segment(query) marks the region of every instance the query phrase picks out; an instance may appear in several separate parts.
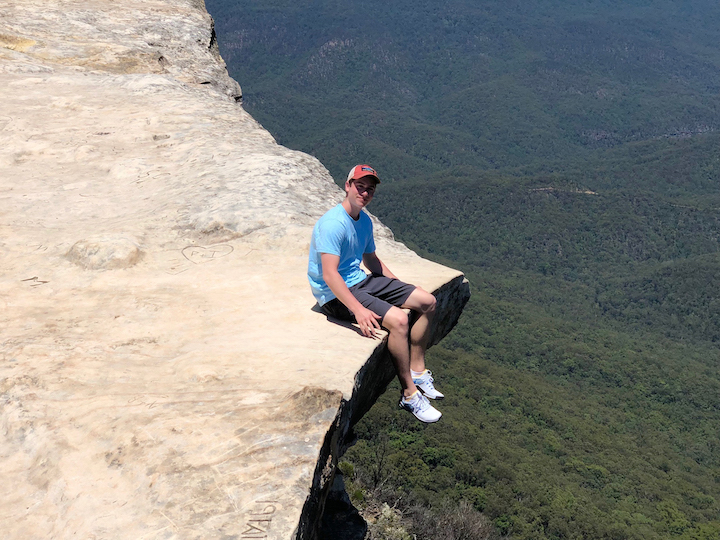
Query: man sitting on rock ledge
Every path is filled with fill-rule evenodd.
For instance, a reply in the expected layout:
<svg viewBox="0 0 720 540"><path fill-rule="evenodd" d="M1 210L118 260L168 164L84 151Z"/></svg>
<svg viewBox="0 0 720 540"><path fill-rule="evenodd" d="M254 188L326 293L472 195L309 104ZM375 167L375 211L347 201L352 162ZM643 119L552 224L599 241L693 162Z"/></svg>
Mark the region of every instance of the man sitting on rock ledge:
<svg viewBox="0 0 720 540"><path fill-rule="evenodd" d="M380 180L375 170L367 165L357 165L350 171L345 186L346 196L343 202L330 210L319 219L314 228L310 246L308 276L313 293L324 313L335 318L356 322L365 337L376 337L376 331L382 327L389 332L388 345L402 390L400 407L409 410L422 422L436 422L442 414L430 404L427 398L435 399L445 397L434 388L431 372L425 369L425 357L431 321L435 312L436 300L434 296L420 288L400 281L376 255L372 222L363 209L372 199ZM407 313L400 308L408 308L418 313L417 319L411 327ZM360 266L361 261L372 274L368 276Z"/></svg>

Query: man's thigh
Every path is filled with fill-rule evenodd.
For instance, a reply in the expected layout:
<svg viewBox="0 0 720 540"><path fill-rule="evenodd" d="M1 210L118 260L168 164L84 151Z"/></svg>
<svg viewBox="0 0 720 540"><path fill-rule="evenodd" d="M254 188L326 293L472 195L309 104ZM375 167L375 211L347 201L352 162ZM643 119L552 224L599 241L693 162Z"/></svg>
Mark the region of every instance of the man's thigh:
<svg viewBox="0 0 720 540"><path fill-rule="evenodd" d="M372 275L359 284L349 289L357 299L362 302L358 296L366 294L379 299L387 303L392 306L401 307L416 289L414 285L408 284L397 279L378 275Z"/></svg>
<svg viewBox="0 0 720 540"><path fill-rule="evenodd" d="M410 307L404 305L412 296L417 289L414 285L408 284L396 279L375 275L371 275L361 283L350 287L350 291L361 304L381 317L381 323L388 311L393 307ZM337 318L354 322L355 317L338 299L334 299L322 308L326 314Z"/></svg>
<svg viewBox="0 0 720 540"><path fill-rule="evenodd" d="M420 312L424 312L436 302L435 296L419 287L416 287L413 292L409 295L405 301L400 307L407 308Z"/></svg>
<svg viewBox="0 0 720 540"><path fill-rule="evenodd" d="M381 317L380 322L382 325L382 321L387 313L393 306L391 303L365 292L361 292L355 295L355 298L365 307Z"/></svg>
<svg viewBox="0 0 720 540"><path fill-rule="evenodd" d="M387 313L393 306L388 302L372 296L367 293L362 292L354 294L355 298L365 307L380 316L382 321ZM341 302L336 298L327 303L321 307L322 311L327 315L341 320L345 320L351 322L356 322L354 314Z"/></svg>
<svg viewBox="0 0 720 540"><path fill-rule="evenodd" d="M357 300L365 307L369 309L381 317L381 324L388 312L394 307L400 308L412 294L416 287L396 279L378 275L370 275L365 281L350 289Z"/></svg>

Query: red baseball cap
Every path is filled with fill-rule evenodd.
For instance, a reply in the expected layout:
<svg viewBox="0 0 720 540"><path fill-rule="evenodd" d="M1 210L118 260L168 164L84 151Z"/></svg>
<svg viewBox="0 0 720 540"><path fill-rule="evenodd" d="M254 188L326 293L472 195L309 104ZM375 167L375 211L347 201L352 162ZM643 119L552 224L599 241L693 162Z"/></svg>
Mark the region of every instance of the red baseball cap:
<svg viewBox="0 0 720 540"><path fill-rule="evenodd" d="M380 183L380 180L376 172L373 168L368 165L361 164L357 165L351 169L348 175L347 181L349 182L352 180L357 180L364 177L373 177L376 181L376 183Z"/></svg>

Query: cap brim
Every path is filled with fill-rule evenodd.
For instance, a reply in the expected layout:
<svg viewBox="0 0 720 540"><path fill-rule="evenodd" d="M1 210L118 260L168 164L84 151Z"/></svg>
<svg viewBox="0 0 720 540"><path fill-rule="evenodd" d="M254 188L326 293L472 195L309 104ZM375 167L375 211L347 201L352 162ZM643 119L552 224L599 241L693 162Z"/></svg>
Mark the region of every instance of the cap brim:
<svg viewBox="0 0 720 540"><path fill-rule="evenodd" d="M370 174L366 174L368 175L364 175L357 178L353 178L353 180L359 180L365 178L373 178L376 182L377 183L381 183L381 181L377 176Z"/></svg>

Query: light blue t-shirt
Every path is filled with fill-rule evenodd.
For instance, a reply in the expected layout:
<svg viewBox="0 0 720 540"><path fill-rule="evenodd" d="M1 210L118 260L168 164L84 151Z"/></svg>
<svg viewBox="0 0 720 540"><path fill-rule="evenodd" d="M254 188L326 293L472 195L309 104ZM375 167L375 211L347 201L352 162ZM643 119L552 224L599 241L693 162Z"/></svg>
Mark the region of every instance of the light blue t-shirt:
<svg viewBox="0 0 720 540"><path fill-rule="evenodd" d="M342 205L338 204L322 216L314 227L310 245L308 272L308 277L313 294L321 307L335 297L323 278L321 259L321 252L340 256L338 271L348 287L358 284L366 278L367 274L359 267L364 253L372 253L376 250L373 237L373 228L371 218L362 210L357 221L350 217Z"/></svg>

